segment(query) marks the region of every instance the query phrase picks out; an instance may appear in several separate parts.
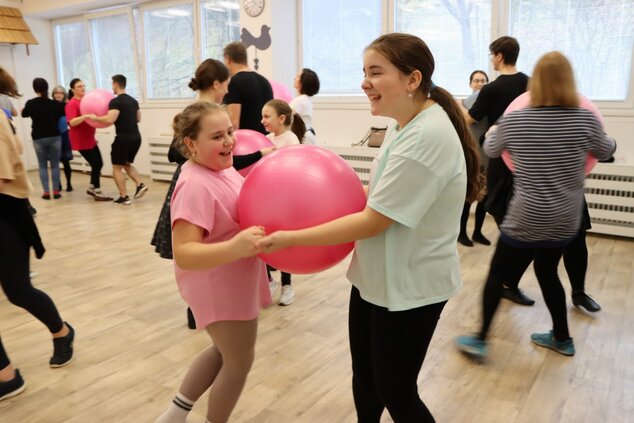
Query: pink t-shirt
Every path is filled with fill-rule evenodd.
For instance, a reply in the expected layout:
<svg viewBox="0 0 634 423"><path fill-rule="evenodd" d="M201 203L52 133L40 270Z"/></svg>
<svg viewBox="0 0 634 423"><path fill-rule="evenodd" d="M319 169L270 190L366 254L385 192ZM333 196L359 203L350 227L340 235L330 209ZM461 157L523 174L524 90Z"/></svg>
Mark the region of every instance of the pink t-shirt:
<svg viewBox="0 0 634 423"><path fill-rule="evenodd" d="M192 310L199 330L216 321L237 320L252 320L258 316L260 308L271 303L271 299L265 265L258 257L250 257L210 269L200 270L187 270L179 268L174 261L176 279L180 293ZM172 228L177 220L181 219L204 229L203 243L211 243L229 240L241 230L238 223L237 200L244 179L233 167L217 172L188 161L183 166L171 199L171 216Z"/></svg>
<svg viewBox="0 0 634 423"><path fill-rule="evenodd" d="M80 107L80 101L75 97L68 101L65 107L65 114L70 127L69 134L71 145L73 150L89 150L94 148L96 144L95 133L96 129L84 122L76 126L70 126L70 121L76 117L81 116Z"/></svg>

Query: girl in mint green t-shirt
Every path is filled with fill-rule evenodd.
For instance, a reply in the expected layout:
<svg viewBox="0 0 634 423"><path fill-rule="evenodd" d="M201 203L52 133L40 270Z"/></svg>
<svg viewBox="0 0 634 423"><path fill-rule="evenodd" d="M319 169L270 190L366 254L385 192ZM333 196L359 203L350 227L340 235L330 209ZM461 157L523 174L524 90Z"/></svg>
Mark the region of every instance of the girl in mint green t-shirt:
<svg viewBox="0 0 634 423"><path fill-rule="evenodd" d="M433 417L418 395L417 378L439 317L446 302L460 287L460 272L456 246L459 229L458 224L464 202L478 198L478 152L458 105L447 91L433 84L434 59L426 44L414 35L393 33L378 37L364 52L364 78L361 86L369 100L372 115L394 118L397 125L389 130L372 168L367 205L364 210L315 227L293 231L278 231L260 240L258 244L266 253L297 245L329 245L358 241L347 277L353 283L349 311L349 332L352 358L354 399L359 421L378 421L385 407L395 422L433 422Z"/></svg>

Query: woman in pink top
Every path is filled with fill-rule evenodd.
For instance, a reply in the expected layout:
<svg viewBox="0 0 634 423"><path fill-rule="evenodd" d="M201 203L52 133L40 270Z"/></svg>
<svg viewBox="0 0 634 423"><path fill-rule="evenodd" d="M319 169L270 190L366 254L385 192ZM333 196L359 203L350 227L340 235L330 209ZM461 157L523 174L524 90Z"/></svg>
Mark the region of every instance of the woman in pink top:
<svg viewBox="0 0 634 423"><path fill-rule="evenodd" d="M176 279L181 295L192 309L198 328L205 328L214 344L199 354L192 364L168 410L157 419L155 423L184 422L195 401L211 386L207 416L208 422L226 422L238 400L253 361L259 309L272 302L264 263L255 256L259 251L254 244L265 234L263 228L255 226L241 231L238 223L237 201L243 178L232 166L235 141L230 118L221 106L206 102L198 102L189 106L180 114L175 117L173 126L178 147L189 160L183 166L171 199L171 217Z"/></svg>
<svg viewBox="0 0 634 423"><path fill-rule="evenodd" d="M103 194L100 188L100 176L103 165L103 161L95 136L95 128L89 125L84 121L92 115L82 115L80 109L80 103L86 92L85 83L77 78L70 81L69 100L65 107L65 112L68 123L70 127L69 134L72 149L78 151L91 167L91 183L86 193L94 197L95 201L112 201L113 198ZM95 117L94 113L91 117Z"/></svg>

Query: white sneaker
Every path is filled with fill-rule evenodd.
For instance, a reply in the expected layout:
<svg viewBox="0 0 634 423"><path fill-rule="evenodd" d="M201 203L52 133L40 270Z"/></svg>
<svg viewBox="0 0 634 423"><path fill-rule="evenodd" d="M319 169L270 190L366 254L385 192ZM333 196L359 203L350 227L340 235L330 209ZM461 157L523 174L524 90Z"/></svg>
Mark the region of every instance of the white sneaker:
<svg viewBox="0 0 634 423"><path fill-rule="evenodd" d="M286 306L292 304L294 299L294 293L291 285L283 285L281 289L281 294L279 300L279 305L283 305Z"/></svg>
<svg viewBox="0 0 634 423"><path fill-rule="evenodd" d="M278 282L276 280L272 279L270 280L269 281L269 285L271 296L272 297L273 297L276 291L278 286Z"/></svg>

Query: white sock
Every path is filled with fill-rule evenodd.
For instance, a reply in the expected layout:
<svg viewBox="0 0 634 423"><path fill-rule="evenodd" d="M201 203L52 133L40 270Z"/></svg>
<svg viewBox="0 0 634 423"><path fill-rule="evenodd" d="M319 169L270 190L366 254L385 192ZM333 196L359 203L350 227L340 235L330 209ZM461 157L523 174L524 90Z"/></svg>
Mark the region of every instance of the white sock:
<svg viewBox="0 0 634 423"><path fill-rule="evenodd" d="M186 423L186 419L194 404L194 401L190 400L180 393L177 393L176 395L165 412L155 420L155 423Z"/></svg>

